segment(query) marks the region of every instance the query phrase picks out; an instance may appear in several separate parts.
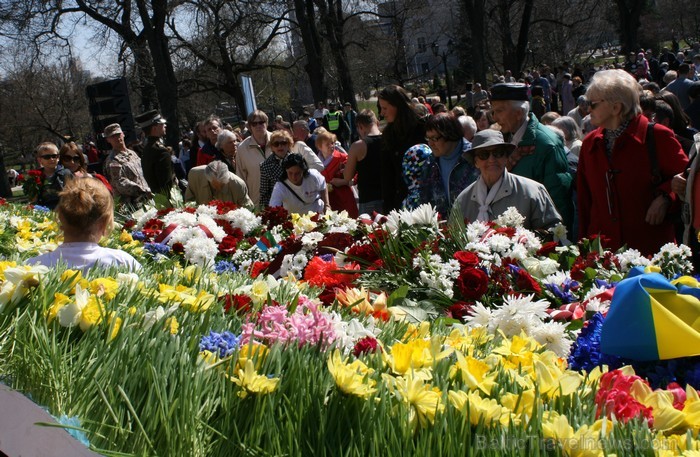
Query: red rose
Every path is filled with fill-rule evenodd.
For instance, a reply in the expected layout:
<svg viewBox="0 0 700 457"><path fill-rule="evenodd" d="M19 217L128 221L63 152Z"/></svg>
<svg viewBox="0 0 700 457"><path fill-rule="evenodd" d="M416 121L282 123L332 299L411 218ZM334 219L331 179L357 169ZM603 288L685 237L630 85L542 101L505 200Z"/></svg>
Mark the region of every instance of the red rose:
<svg viewBox="0 0 700 457"><path fill-rule="evenodd" d="M475 268L466 268L461 271L459 276L456 281L456 284L463 298L467 299L476 300L480 299L485 294L488 289L488 277L486 273L479 269Z"/></svg>
<svg viewBox="0 0 700 457"><path fill-rule="evenodd" d="M520 269L517 274L516 283L517 288L522 291L531 291L539 295L542 291L541 287L533 277L524 269Z"/></svg>
<svg viewBox="0 0 700 457"><path fill-rule="evenodd" d="M368 244L356 244L347 249L346 253L350 258L355 259L360 259L370 263L375 261L378 259L378 255L372 245Z"/></svg>
<svg viewBox="0 0 700 457"><path fill-rule="evenodd" d="M174 243L172 247L173 252L180 254L184 253L184 246L183 244L178 242L179 243Z"/></svg>
<svg viewBox="0 0 700 457"><path fill-rule="evenodd" d="M377 340L371 336L367 336L357 341L354 347L353 351L354 357L359 357L364 354L368 354L377 352L378 348L381 352L381 348L378 344Z"/></svg>
<svg viewBox="0 0 700 457"><path fill-rule="evenodd" d="M453 258L459 262L461 269L472 268L477 266L480 260L478 256L475 253L467 251L458 251L453 254Z"/></svg>

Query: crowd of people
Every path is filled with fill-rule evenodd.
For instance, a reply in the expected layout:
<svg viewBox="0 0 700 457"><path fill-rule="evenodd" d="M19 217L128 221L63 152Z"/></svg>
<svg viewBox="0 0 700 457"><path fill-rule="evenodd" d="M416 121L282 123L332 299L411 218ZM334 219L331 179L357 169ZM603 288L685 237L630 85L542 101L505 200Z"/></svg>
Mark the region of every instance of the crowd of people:
<svg viewBox="0 0 700 457"><path fill-rule="evenodd" d="M475 82L452 111L441 101L389 84L377 94L377 110L384 122L383 128L373 110L354 111L351 103L325 105L322 101L290 123L277 116L273 122L259 109L249 114L243 128L231 128L214 115L200 122L175 150L163 144L167 123L156 110L135 117L145 137L140 155L128 148L120 125L109 125L102 134L112 148L103 164L103 174L87 174L84 154L72 143L59 148L48 142L38 146L35 154L45 181L36 201L51 208L59 204L59 194L73 176L99 180L121 203L136 206L155 196L182 192L186 201L204 203L216 199L251 208L282 206L291 212L343 210L353 217L432 203L443 218L491 221L513 206L525 217L525 226L537 230L564 224L571 239L600 236L607 248L616 249L626 245L648 256L668 241L683 240L698 252L696 234L700 224L700 180L696 179L700 98L700 49L674 55L664 49L657 58L648 50L630 55L627 62L589 74L563 67L553 74L546 66L521 75L518 80L509 72L496 76L488 89Z"/></svg>

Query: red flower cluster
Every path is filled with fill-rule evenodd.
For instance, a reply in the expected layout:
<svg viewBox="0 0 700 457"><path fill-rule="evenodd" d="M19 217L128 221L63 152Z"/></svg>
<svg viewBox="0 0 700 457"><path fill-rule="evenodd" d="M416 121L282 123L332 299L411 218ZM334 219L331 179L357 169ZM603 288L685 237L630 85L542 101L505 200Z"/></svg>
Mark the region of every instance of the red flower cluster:
<svg viewBox="0 0 700 457"><path fill-rule="evenodd" d="M368 354L377 352L377 350L381 351L381 346L379 346L377 340L371 336L367 336L357 341L355 345L353 350L353 354L355 357L359 357L364 354Z"/></svg>
<svg viewBox="0 0 700 457"><path fill-rule="evenodd" d="M144 225L141 231L148 239L152 239L160 234L164 227L164 222L158 219L154 218L147 221Z"/></svg>
<svg viewBox="0 0 700 457"><path fill-rule="evenodd" d="M447 316L460 321L460 322L464 322L464 319L471 314L473 307L473 303L469 303L461 301L453 304L447 310Z"/></svg>
<svg viewBox="0 0 700 457"><path fill-rule="evenodd" d="M260 274L265 273L266 273L271 263L270 262L256 261L252 264L250 275L253 278L257 278Z"/></svg>
<svg viewBox="0 0 700 457"><path fill-rule="evenodd" d="M213 200L208 203L208 205L217 207L217 214L225 214L238 208L239 207L232 202L228 201Z"/></svg>
<svg viewBox="0 0 700 457"><path fill-rule="evenodd" d="M319 287L325 286L328 288L334 288L351 284L359 275L342 271L351 271L355 269L349 266L345 268L340 268L333 257L330 261L325 261L320 257L316 256L309 261L304 272L304 279L311 285Z"/></svg>
<svg viewBox="0 0 700 457"><path fill-rule="evenodd" d="M455 283L460 293L464 299L471 300L478 300L488 291L489 278L487 274L480 269L471 267L462 268Z"/></svg>
<svg viewBox="0 0 700 457"><path fill-rule="evenodd" d="M268 230L270 230L276 226L283 225L290 222L289 219L289 214L287 210L283 207L267 207L259 213L263 224L267 226Z"/></svg>
<svg viewBox="0 0 700 457"><path fill-rule="evenodd" d="M246 313L250 310L250 306L252 299L246 295L242 294L226 294L219 298L219 299L223 305L225 312L236 312L242 314Z"/></svg>
<svg viewBox="0 0 700 457"><path fill-rule="evenodd" d="M598 252L590 252L584 257L580 256L576 258L570 272L571 278L582 283L586 278L586 270L589 268L598 269L602 268L608 270L613 268L620 269L620 264L614 253L610 251L606 251L602 257Z"/></svg>
<svg viewBox="0 0 700 457"><path fill-rule="evenodd" d="M330 254L335 254L336 250L343 251L350 246L351 246L354 241L353 237L347 233L334 232L326 234L322 240L317 244L317 255Z"/></svg>
<svg viewBox="0 0 700 457"><path fill-rule="evenodd" d="M619 370L615 370L602 375L595 401L597 407L596 412L596 417L600 418L604 412L609 419L613 416L625 423L640 416L646 420L651 427L653 420L652 408L645 406L636 400L630 393L633 383L637 381L649 384L637 375L630 376L626 376Z"/></svg>
<svg viewBox="0 0 700 457"><path fill-rule="evenodd" d="M370 244L355 244L348 249L346 253L348 257L349 257L353 260L357 259L366 261L368 263L372 263L379 259L376 249Z"/></svg>

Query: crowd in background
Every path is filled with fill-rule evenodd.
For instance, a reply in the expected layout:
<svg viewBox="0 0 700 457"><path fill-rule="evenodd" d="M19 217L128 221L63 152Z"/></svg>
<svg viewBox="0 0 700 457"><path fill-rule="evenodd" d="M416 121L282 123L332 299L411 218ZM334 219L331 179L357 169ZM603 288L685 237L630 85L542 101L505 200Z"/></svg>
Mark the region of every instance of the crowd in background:
<svg viewBox="0 0 700 457"><path fill-rule="evenodd" d="M624 62L611 64L592 73L562 65L553 71L545 65L514 77L510 71L494 76L491 87L471 83L451 110L452 100L427 96L422 90L412 94L398 86L387 86L377 94L377 115L371 110L354 111L351 102L326 104L323 100L288 122L280 115L271 120L264 111L252 111L242 126L234 128L213 115L197 123L174 149L162 143L167 123L156 110L135 117L145 137L138 145L127 147L121 125L109 125L103 134L111 149L98 173L87 173L87 165L98 151L68 143L61 148L43 142L35 153L45 183L34 200L49 207L57 206L57 194L70 176L89 176L102 180L121 203L137 205L159 193L168 197L179 191L186 201L226 200L245 207L283 206L291 211L345 210L351 217L432 203L445 220L456 214L490 221L504 211L505 201L525 213L528 227L547 229L562 222L572 239L600 235L612 248L628 245L648 254L666 242L683 238L695 247L698 239L693 235L700 226L700 211L693 211L693 195L700 192L699 181L693 181L700 123L700 43L685 51L664 49L657 55L648 49L628 54Z"/></svg>

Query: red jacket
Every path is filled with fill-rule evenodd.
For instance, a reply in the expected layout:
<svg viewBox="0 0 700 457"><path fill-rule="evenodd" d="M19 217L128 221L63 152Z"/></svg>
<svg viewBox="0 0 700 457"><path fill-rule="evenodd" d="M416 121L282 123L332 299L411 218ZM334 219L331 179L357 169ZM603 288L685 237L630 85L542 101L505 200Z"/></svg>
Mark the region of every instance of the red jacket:
<svg viewBox="0 0 700 457"><path fill-rule="evenodd" d="M652 226L645 222L647 211L652 201L662 192L669 194L675 202L676 196L671 192L670 183L673 176L685 170L688 160L672 131L658 124L654 126L657 160L663 181L657 186L653 184L651 166L646 145L646 136L648 120L640 114L631 121L627 128L615 142L610 159L606 155L605 141L601 127L586 136L581 147L577 175L579 234L581 238L601 234L611 239L611 243L605 246L615 250L625 245L647 255L656 253L663 244L674 241L674 225L668 219L659 225Z"/></svg>
<svg viewBox="0 0 700 457"><path fill-rule="evenodd" d="M331 209L337 211L346 210L351 218L356 218L359 216L358 211L358 206L355 200L354 194L350 186L343 186L337 187L333 186L332 190L329 193L329 201ZM334 177L344 178L344 170L348 155L334 148L332 158L321 173L325 178L329 185Z"/></svg>

